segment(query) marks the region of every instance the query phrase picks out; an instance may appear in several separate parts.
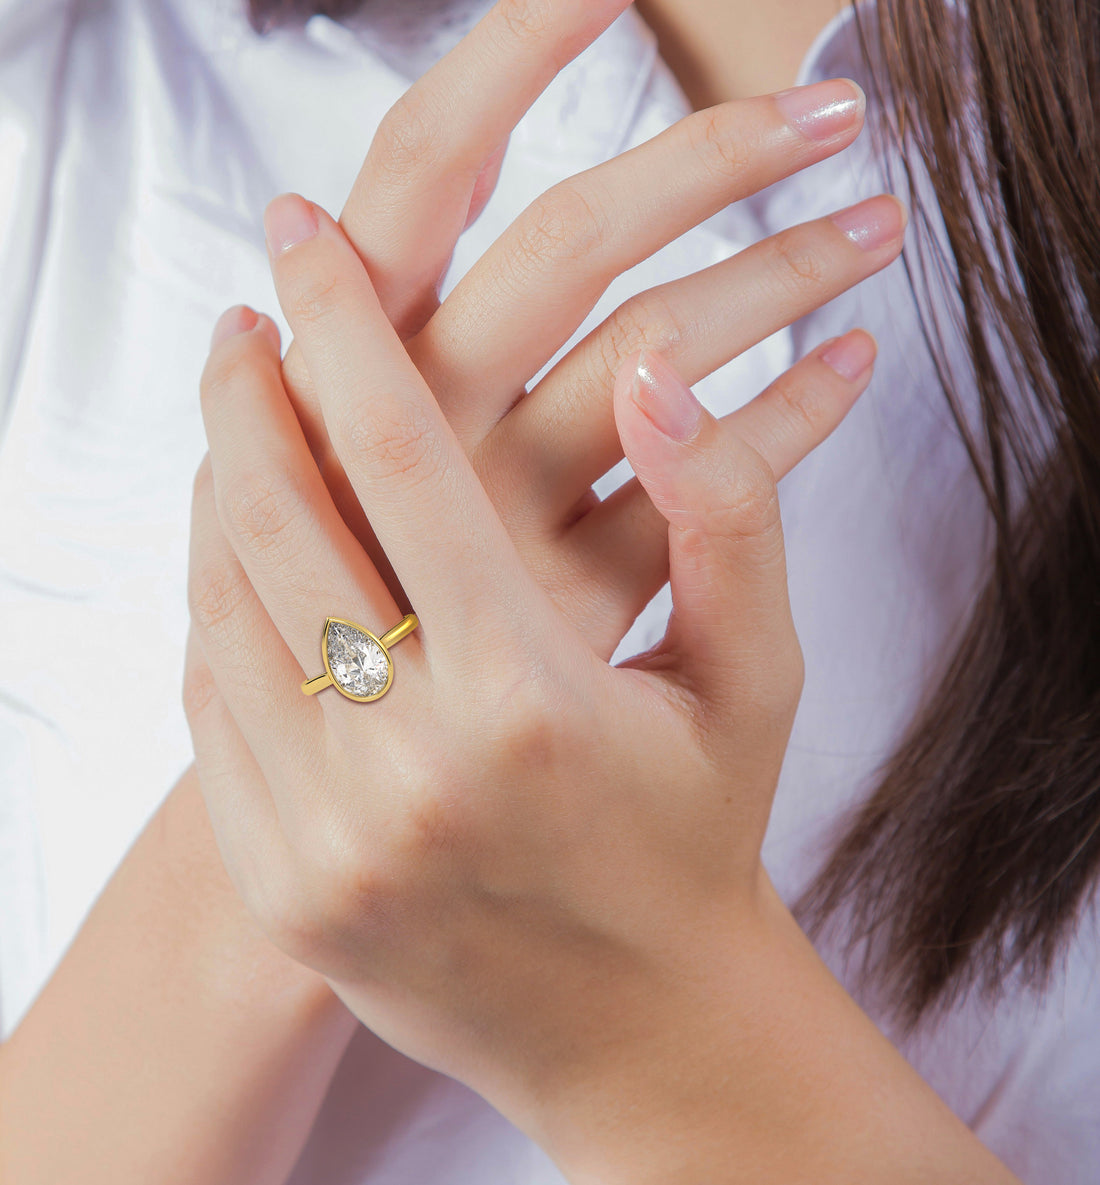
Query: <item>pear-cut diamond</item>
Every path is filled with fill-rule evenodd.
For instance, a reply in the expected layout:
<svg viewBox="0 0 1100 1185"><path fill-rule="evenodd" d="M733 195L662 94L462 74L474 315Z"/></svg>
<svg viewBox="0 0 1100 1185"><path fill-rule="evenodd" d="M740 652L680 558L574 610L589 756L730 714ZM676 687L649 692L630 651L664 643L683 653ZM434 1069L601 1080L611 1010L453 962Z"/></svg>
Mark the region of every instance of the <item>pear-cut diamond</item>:
<svg viewBox="0 0 1100 1185"><path fill-rule="evenodd" d="M367 634L344 623L334 621L329 623L326 638L326 645L329 668L337 684L351 695L362 698L376 695L384 689L389 677L389 661L385 651Z"/></svg>

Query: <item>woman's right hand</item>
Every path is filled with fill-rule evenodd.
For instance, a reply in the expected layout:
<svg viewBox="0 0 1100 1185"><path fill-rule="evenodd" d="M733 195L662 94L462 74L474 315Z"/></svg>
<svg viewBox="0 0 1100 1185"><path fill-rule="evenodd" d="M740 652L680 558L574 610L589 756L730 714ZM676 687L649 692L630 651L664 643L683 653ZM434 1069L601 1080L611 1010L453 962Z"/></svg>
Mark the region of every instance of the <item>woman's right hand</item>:
<svg viewBox="0 0 1100 1185"><path fill-rule="evenodd" d="M527 208L440 304L437 294L459 236L489 200L511 130L553 77L627 7L623 0L501 0L458 46L429 70L385 116L340 219L413 360L431 387L527 564L546 589L599 589L586 606L568 605L577 626L608 659L641 609L668 578L668 525L635 477L601 504L590 485L623 457L612 410L614 375L628 357L645 347L659 351L690 384L891 262L901 250L907 216L897 199L883 194L833 216L787 229L710 268L632 297L564 357L528 394L527 385L578 329L613 279L727 205L848 146L862 129L864 99L858 87L842 79L695 112L637 149L555 185ZM753 401L725 418L729 427L761 452L779 479L844 416L869 379L875 346L858 330L813 351ZM283 376L310 446L342 516L388 581L399 604L410 607L329 444L315 392L297 346L292 343L283 362ZM299 316L320 318L336 301L321 277L316 291L301 291Z"/></svg>

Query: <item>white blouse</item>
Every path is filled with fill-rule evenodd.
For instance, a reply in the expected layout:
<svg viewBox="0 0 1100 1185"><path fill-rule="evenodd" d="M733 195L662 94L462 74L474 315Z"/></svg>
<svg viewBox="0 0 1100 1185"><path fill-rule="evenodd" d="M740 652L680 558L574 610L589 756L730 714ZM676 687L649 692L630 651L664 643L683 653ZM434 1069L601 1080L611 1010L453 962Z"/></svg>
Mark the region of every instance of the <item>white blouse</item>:
<svg viewBox="0 0 1100 1185"><path fill-rule="evenodd" d="M206 449L196 387L216 315L241 300L272 314L290 339L271 286L260 215L275 194L297 189L338 214L381 116L414 79L473 23L488 0L376 0L344 26L323 17L260 38L246 25L243 0L0 0L0 541L0 1018L9 1033L46 979L127 847L192 758L179 692L187 618L185 582L191 479ZM981 582L990 541L988 515L925 347L904 268L899 263L750 350L696 387L715 414L732 411L822 340L859 324L877 335L881 355L874 381L838 431L780 485L794 614L808 673L762 856L779 892L791 903L819 867L839 816L869 792ZM871 1001L860 1001L949 1105L1028 1183L1088 1185L1100 1180L1100 990L1095 982L1100 933L1088 917L1050 991L1037 1000L1011 986L995 1008L970 998L917 1040L901 1040ZM351 1045L292 1181L297 1185L543 1185L562 1181L543 1153L470 1090L404 1059L363 1030ZM631 9L553 83L512 136L497 193L459 246L445 292L533 197L555 182L649 138L691 110L641 18ZM884 189L886 152L866 131L850 149L727 209L616 281L569 346L633 292L710 265L781 227L820 216ZM850 9L825 27L801 65L800 83L844 74L870 85ZM613 662L646 648L662 635L670 607L667 584L634 624ZM828 939L818 949L844 983L855 985ZM605 495L631 475L624 460L596 486ZM964 346L948 344L966 374Z"/></svg>

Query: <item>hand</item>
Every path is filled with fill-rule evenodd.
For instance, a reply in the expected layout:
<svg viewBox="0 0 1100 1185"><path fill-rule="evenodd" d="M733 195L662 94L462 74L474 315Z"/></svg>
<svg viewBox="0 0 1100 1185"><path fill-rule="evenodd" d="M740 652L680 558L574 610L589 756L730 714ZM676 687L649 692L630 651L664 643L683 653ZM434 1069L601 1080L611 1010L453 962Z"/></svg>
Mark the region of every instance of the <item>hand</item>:
<svg viewBox="0 0 1100 1185"><path fill-rule="evenodd" d="M547 28L508 21L504 5L420 82L381 128L342 220L377 284L383 308L436 390L452 394L450 416L519 552L567 618L605 661L640 608L668 577L668 526L636 479L569 530L580 509L593 504L586 486L623 454L610 408L609 389L615 368L639 346L658 343L689 375L699 376L891 260L900 246L902 220L892 198L877 199L864 213L895 218L895 234L871 251L858 249L827 220L795 229L708 271L635 298L578 348L514 409L517 375L535 373L575 329L612 276L737 197L845 146L859 130L861 106L845 82L801 91L842 103L823 138L804 137L770 99L727 105L688 119L655 141L554 190L521 219L438 310L436 292L457 236L487 198L507 131L565 58L581 49L624 5L557 5ZM778 478L810 447L804 428L823 437L845 412L869 375L848 381L822 364L820 349L726 423L745 441L755 442ZM284 373L305 437L346 517L404 608L408 604L331 447L316 393L295 343L284 361ZM192 715L202 713L204 783L262 780L262 775L196 648L191 648L188 681ZM204 650L213 651L216 670L231 656L217 644L239 599L254 599L241 570L216 553L194 580ZM249 533L277 528L284 481L258 449L258 465L219 483L223 512ZM263 364L264 337L249 334L208 369L207 398L241 379L234 368ZM557 425L566 415L575 418L591 451L576 452ZM638 179L677 175L656 209ZM325 313L317 299L332 279L318 274L298 309ZM868 361L872 344L857 333L836 346ZM476 96L454 101L473 62L480 72ZM278 335L266 317L261 326L277 351ZM209 506L209 467L198 478ZM472 336L471 320L480 314L487 324ZM316 640L304 665L316 667ZM602 238L586 218L605 223ZM477 358L465 347L476 337ZM325 497L315 483L310 499Z"/></svg>
<svg viewBox="0 0 1100 1185"><path fill-rule="evenodd" d="M809 1172L820 1180L1008 1179L1004 1173L849 1000L813 953L759 870L757 840L730 849L731 860L714 867L687 859L690 843L701 843L714 860L722 850L708 833L690 835L690 814L706 814L706 786L694 804L691 780L672 780L638 811L626 776L639 770L638 788L652 795L656 778L644 770L644 750L631 751L602 796L584 796L603 762L585 763L581 731L567 738L534 708L548 696L575 709L577 699L557 680L582 641L574 630L571 648L519 651L536 660L537 678L520 681L521 696L504 694L501 685L517 686L514 666L491 663L478 671L490 703L503 705L479 737L496 758L487 766L474 760L473 733L460 728L455 750L447 751L448 723L416 730L416 744L430 743L428 752L403 749L396 735L385 751L399 770L397 783L330 781L327 758L304 746L309 728L323 727L326 753L377 752L366 739L329 729L326 718L355 705L320 705L288 695L285 677L318 670L299 618L283 640L267 613L290 620L303 528L313 566L315 543L325 536L344 557L361 617L377 606L367 598L380 579L333 508L306 453L307 442L335 476L363 417L314 402L315 417L294 392L305 435L280 399L276 332L265 317L257 334L246 333L215 350L203 389L218 477L216 505L209 464L197 480L191 594L201 646L190 646L187 700L209 802L219 816L222 844L243 856L232 868L249 901L288 950L345 974L335 986L363 1004L368 1021L412 1056L460 1073L545 1145L575 1180L654 1182L670 1178L784 1181ZM867 381L858 364L872 343L857 333L816 352L721 427L753 445L775 479L829 431ZM675 466L646 468L644 434L626 449L645 483L632 502L642 520L651 510L667 532L659 548L640 547L638 569L617 586L625 597L662 567L670 537L679 542L688 577L672 576L676 606L669 641L679 627L685 659L692 651L679 591L704 584L708 524L724 499L705 497L730 474L720 463L709 469L702 441L725 454L711 419L702 414L703 429L681 470L684 491L703 497L694 514L678 513ZM809 308L895 256L901 234L858 257L824 221L743 255L764 262L772 245L779 266L741 273L748 280L759 274L756 326L769 324L769 303L781 310ZM780 680L785 666L796 698L799 655L779 650L777 664L755 653L756 664L771 677L758 699L746 679L747 725L764 724L736 754L745 775L740 797L710 803L725 828L751 835L753 818L766 818L766 802L754 813L756 774L775 785L765 771L784 730ZM695 686L677 689L677 647L669 645L605 675L635 679L669 674L667 689L651 694L639 681L633 691L666 727L660 739L691 737L695 749L688 779L702 766L711 787L719 756L699 758L710 734ZM590 339L606 346L601 370L574 370L574 391L605 407L610 360L652 329L636 321L634 342L615 332L633 321L613 321ZM650 308L688 314L707 289L694 278L644 297L627 311ZM724 361L720 341L688 338L678 359L705 372ZM568 555L569 531L545 540L517 534L515 555ZM675 876L668 893L625 858L637 851ZM392 450L368 447L363 466L400 478ZM583 582L564 583L552 593L568 625L570 597L585 597ZM596 853L606 866L585 862L575 886L568 880L580 857L608 832L612 841ZM630 438L630 410L620 383L613 415L625 444ZM421 672L430 658L427 626L402 643L405 658L418 641ZM329 312L340 305L334 285L316 308L318 343ZM590 752L612 763L620 746L605 752L597 714L583 720L601 745ZM345 425L336 456L327 446L324 415ZM774 492L760 466L750 462L747 472L763 479L764 504L774 510ZM437 755L444 773L467 781L469 797L435 776ZM249 860L271 843L280 863L272 868ZM571 757L583 767L577 777L554 780ZM449 440L441 468L427 467L445 480L455 444ZM316 590L298 577L297 601L313 601ZM514 799L506 776L519 765L525 767ZM373 839L363 826L382 818L391 827ZM237 722L253 737L266 769L253 757ZM455 991L439 990L439 968L455 978ZM634 521L620 514L619 537L631 539ZM750 495L742 506L768 537ZM717 318L718 329L733 336L733 316ZM433 574L446 570L446 551L434 556ZM650 494L676 522L670 525L649 503ZM533 437L531 455L557 441ZM868 1111L866 1090L877 1083L876 1107ZM565 263L542 278L561 278L573 269ZM532 858L524 861L512 837L525 841ZM360 811L362 792L372 792L372 809ZM536 310L539 276L533 277L529 296ZM360 961L347 958L371 934ZM614 591L597 590L591 600L614 600ZM774 608L779 623L786 612L785 595ZM721 273L731 285L737 277L732 263ZM825 355L852 379L821 364ZM627 831L613 825L616 812L627 819ZM343 322L335 317L326 329L338 335ZM311 801L324 802L324 812L309 813ZM733 782L726 776L716 783L724 794ZM662 810L673 825L660 832ZM699 881L714 876L702 897ZM592 884L606 895L592 902ZM200 651L213 655L213 674ZM324 276L312 291L325 294ZM753 648L742 655L753 668ZM463 705L452 702L450 721Z"/></svg>
<svg viewBox="0 0 1100 1185"><path fill-rule="evenodd" d="M552 191L511 228L439 310L436 291L457 237L486 201L507 132L562 62L582 48L624 7L622 3L555 5L546 23L514 21L516 5L501 5L409 92L380 129L342 219L379 285L381 304L438 388L456 394L453 420L478 407L480 392L461 375L470 369L468 322L482 308L505 326L494 338L500 361L493 362L488 333L476 337L488 376L519 365L534 373L581 321L611 276L734 198L844 147L860 129L861 107L848 83L805 88L794 97L834 106L814 139L795 130L770 98L726 105L689 118L649 144ZM609 657L634 618L668 577L667 525L635 478L578 522L579 512L596 501L587 484L623 454L610 411L609 389L615 366L633 349L654 342L696 378L889 261L900 249L902 217L892 198L866 203L870 226L895 217L896 233L877 248L859 249L827 219L776 236L723 264L631 300L565 359L527 398L482 431L465 432L464 446L530 570L601 657ZM822 347L727 422L768 456L778 479L796 462L803 444L785 426L807 417L823 435L841 418L868 376L849 382L822 364ZM284 378L307 439L339 507L403 608L409 605L335 456L296 342L283 362ZM244 478L236 513L259 519L283 494L257 474ZM247 747L229 715L222 711L218 729L226 768L250 764ZM188 698L213 712L211 676L195 647L190 648ZM232 586L198 591L205 613L219 615L232 604ZM638 182L653 175L679 175L656 209ZM605 210L606 242L570 210L595 217L598 197ZM590 450L573 451L559 425L573 417ZM867 355L870 343L858 333L831 347ZM556 227L565 235L545 257L532 249ZM542 346L520 321L520 315L556 336ZM211 367L208 388L233 380ZM278 330L264 317L262 327L278 348ZM515 401L506 381L496 399ZM199 473L200 486L211 479L208 462ZM228 372L236 357L222 352ZM317 303L307 292L302 310Z"/></svg>
<svg viewBox="0 0 1100 1185"><path fill-rule="evenodd" d="M608 658L635 618L668 578L667 524L633 478L600 505L590 485L624 456L610 409L613 374L632 353L654 347L692 384L738 354L892 261L900 250L904 215L894 198L882 196L844 213L845 230L857 225L886 233L878 244L864 234L861 250L828 218L793 228L713 267L631 298L524 396L525 386L576 330L614 277L730 203L849 145L862 125L862 96L844 79L798 90L783 98L728 103L688 117L649 143L552 188L517 220L439 307L437 291L461 231L489 197L509 131L563 63L580 51L626 6L623 0L567 0L551 5L499 3L457 48L417 82L383 121L340 221L372 278L380 303L436 397L529 569L561 606L567 601L571 619L601 655ZM307 440L338 508L404 610L410 607L333 451L297 342L285 357L282 374ZM766 400L794 404L810 417L839 417L847 407L816 353L778 381ZM776 424L746 408L738 429L750 443ZM770 452L778 479L795 463L796 452L774 439ZM297 295L303 317L321 303L326 276Z"/></svg>
<svg viewBox="0 0 1100 1185"><path fill-rule="evenodd" d="M389 321L353 248L330 217L292 195L268 208L276 285L313 379L334 450L422 622L395 650L397 676L385 699L365 707L328 692L312 700L300 694L301 673L319 674L318 632L329 614L382 630L401 619L400 607L333 507L280 380L276 344L264 331L241 334L214 347L203 388L213 479L196 484L190 588L196 636L214 679L189 683L189 714L205 796L231 877L276 944L326 976L351 1009L379 1036L410 1056L465 1081L532 1133L544 1122L546 1101L567 1098L681 1032L722 1003L703 967L731 968L712 952L756 941L766 880L758 855L801 684L801 658L789 611L774 473L815 447L865 383L813 362L828 410L812 418L772 394L745 409L761 449L702 409L655 354L619 373L613 419L627 456L667 523L674 615L663 645L614 669L531 575L441 410ZM248 747L243 757L222 725L230 716ZM870 361L866 336L852 336L846 348ZM676 423L679 442L660 433L652 421Z"/></svg>

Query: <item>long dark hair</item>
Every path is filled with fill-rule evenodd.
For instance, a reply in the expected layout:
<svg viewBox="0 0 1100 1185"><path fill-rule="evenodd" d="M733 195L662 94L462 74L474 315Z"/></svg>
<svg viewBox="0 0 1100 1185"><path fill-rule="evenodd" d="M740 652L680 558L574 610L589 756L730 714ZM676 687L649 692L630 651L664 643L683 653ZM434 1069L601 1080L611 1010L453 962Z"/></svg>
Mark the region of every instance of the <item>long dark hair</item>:
<svg viewBox="0 0 1100 1185"><path fill-rule="evenodd" d="M1094 0L970 0L957 26L951 0L879 0L873 32L856 12L868 60L882 63L875 79L887 130L901 150L916 234L929 241L932 211L922 210L911 185L921 170L930 177L952 256L943 261L955 286L982 413L977 427L962 405L942 345L945 327L930 293L943 276L926 275L911 248L905 257L943 389L984 491L996 534L989 580L896 752L876 774L877 787L852 818L844 819L825 866L794 910L812 936L843 915L849 952L863 946L863 976L880 987L908 1030L974 986L994 1000L1013 971L1038 991L1047 985L1100 872L1100 325L1100 5ZM256 28L321 11L339 18L365 0L248 0Z"/></svg>
<svg viewBox="0 0 1100 1185"><path fill-rule="evenodd" d="M849 951L864 943L863 972L884 990L908 1030L973 986L994 1000L1013 972L1038 991L1047 986L1100 872L1100 303L1100 6L1093 0L968 0L965 17L954 24L951 0L878 0L877 40L882 66L877 85L893 110L890 122L910 184L919 169L931 178L952 255L946 262L955 284L982 415L977 429L960 404L945 365L934 308L924 323L942 385L984 491L995 529L994 560L981 596L897 751L878 774L878 787L845 830L796 913L813 936L845 905ZM932 277L910 270L915 289L928 293ZM929 211L914 212L926 236Z"/></svg>

